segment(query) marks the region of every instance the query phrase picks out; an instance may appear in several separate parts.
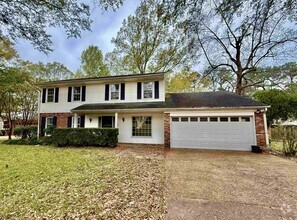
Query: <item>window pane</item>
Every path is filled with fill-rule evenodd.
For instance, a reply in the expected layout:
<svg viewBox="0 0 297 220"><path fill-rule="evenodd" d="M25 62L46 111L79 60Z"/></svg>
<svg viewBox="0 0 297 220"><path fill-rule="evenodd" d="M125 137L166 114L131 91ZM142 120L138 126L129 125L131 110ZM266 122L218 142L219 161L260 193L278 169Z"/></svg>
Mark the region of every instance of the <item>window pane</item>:
<svg viewBox="0 0 297 220"><path fill-rule="evenodd" d="M241 121L244 122L250 122L250 117L241 117Z"/></svg>
<svg viewBox="0 0 297 220"><path fill-rule="evenodd" d="M153 87L153 82L146 82L144 83L143 84L143 94L144 92L143 97L146 98L152 98L153 94L152 95Z"/></svg>
<svg viewBox="0 0 297 220"><path fill-rule="evenodd" d="M179 117L172 117L172 122L179 122Z"/></svg>
<svg viewBox="0 0 297 220"><path fill-rule="evenodd" d="M200 122L207 122L208 120L208 118L206 117L200 117Z"/></svg>
<svg viewBox="0 0 297 220"><path fill-rule="evenodd" d="M80 127L80 115L78 118L77 127ZM72 117L72 126L70 127L74 127L74 117Z"/></svg>
<svg viewBox="0 0 297 220"><path fill-rule="evenodd" d="M152 134L151 121L151 117L145 117L141 116L143 117L132 117L132 136L151 136Z"/></svg>
<svg viewBox="0 0 297 220"><path fill-rule="evenodd" d="M54 90L55 89L52 88L48 89L47 100L47 102L53 102L54 100Z"/></svg>
<svg viewBox="0 0 297 220"><path fill-rule="evenodd" d="M196 117L191 117L190 120L192 122L197 122L198 120L198 118Z"/></svg>
<svg viewBox="0 0 297 220"><path fill-rule="evenodd" d="M119 99L119 84L112 84L111 87L111 99Z"/></svg>
<svg viewBox="0 0 297 220"><path fill-rule="evenodd" d="M220 117L220 121L223 122L228 122L228 117Z"/></svg>
<svg viewBox="0 0 297 220"><path fill-rule="evenodd" d="M216 117L210 117L210 122L217 122L218 120L218 118Z"/></svg>
<svg viewBox="0 0 297 220"><path fill-rule="evenodd" d="M188 122L188 117L181 117L181 122Z"/></svg>
<svg viewBox="0 0 297 220"><path fill-rule="evenodd" d="M73 100L76 101L80 101L80 99L81 87L73 87Z"/></svg>
<svg viewBox="0 0 297 220"><path fill-rule="evenodd" d="M238 122L239 121L239 117L231 117L231 122Z"/></svg>
<svg viewBox="0 0 297 220"><path fill-rule="evenodd" d="M46 127L53 126L53 117L47 117L46 120Z"/></svg>

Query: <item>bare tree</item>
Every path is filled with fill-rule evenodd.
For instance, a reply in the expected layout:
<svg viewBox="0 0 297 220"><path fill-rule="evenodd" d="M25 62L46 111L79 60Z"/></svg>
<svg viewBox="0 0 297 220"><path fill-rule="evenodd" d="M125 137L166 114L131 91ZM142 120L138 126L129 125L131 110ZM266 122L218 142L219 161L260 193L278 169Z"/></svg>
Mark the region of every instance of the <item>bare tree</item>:
<svg viewBox="0 0 297 220"><path fill-rule="evenodd" d="M193 1L195 0L180 1L176 0L174 1L167 1L168 12L172 14L170 18L184 26L185 30L197 39L196 44L197 50L201 50L209 66L213 70L223 67L232 71L236 77L236 93L243 95L245 88L258 85L260 82L254 81L249 77L258 67L274 59L283 57L288 55L288 52L292 56L296 49L297 38L296 17L297 0L267 0L259 1L249 0L245 1L225 0L219 1L209 0Z"/></svg>

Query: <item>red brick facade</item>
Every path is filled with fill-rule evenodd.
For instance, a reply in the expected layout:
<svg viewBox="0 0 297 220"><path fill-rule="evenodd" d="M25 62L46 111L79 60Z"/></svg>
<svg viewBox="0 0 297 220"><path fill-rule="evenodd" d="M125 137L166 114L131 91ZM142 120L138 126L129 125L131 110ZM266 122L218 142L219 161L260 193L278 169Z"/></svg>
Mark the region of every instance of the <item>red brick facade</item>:
<svg viewBox="0 0 297 220"><path fill-rule="evenodd" d="M40 120L43 117L52 117L56 116L57 118L57 127L60 128L67 127L67 121L69 116L73 116L72 115L71 113L40 113Z"/></svg>
<svg viewBox="0 0 297 220"><path fill-rule="evenodd" d="M166 148L170 148L170 113L164 113L164 145Z"/></svg>
<svg viewBox="0 0 297 220"><path fill-rule="evenodd" d="M262 147L266 147L267 144L266 141L265 127L264 114L263 112L258 112L260 113L255 112L254 117L255 115L255 123L256 137L257 145Z"/></svg>

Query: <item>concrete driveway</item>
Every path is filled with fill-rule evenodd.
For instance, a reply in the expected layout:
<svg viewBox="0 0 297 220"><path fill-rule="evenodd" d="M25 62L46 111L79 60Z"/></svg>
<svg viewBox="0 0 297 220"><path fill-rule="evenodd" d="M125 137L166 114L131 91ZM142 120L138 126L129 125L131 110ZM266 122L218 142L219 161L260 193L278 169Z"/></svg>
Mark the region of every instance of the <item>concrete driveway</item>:
<svg viewBox="0 0 297 220"><path fill-rule="evenodd" d="M255 154L247 152L188 150L182 149L178 150L172 149L166 153L165 163L166 165L167 187L166 202L168 211L166 219L274 219L297 219L297 165L296 161L291 160L271 155L263 154Z"/></svg>

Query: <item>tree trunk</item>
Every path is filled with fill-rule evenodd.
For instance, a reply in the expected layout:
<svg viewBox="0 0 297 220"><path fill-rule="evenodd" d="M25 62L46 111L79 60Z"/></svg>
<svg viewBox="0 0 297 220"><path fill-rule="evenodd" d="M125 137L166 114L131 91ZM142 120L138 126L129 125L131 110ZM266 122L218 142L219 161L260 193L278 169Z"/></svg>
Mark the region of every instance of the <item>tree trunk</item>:
<svg viewBox="0 0 297 220"><path fill-rule="evenodd" d="M12 122L9 118L8 123L9 124L8 131L8 139L11 140L12 132Z"/></svg>
<svg viewBox="0 0 297 220"><path fill-rule="evenodd" d="M243 90L244 90L242 86L242 74L241 72L237 72L236 74L237 78L236 83L236 92L237 94L242 96L243 94Z"/></svg>

